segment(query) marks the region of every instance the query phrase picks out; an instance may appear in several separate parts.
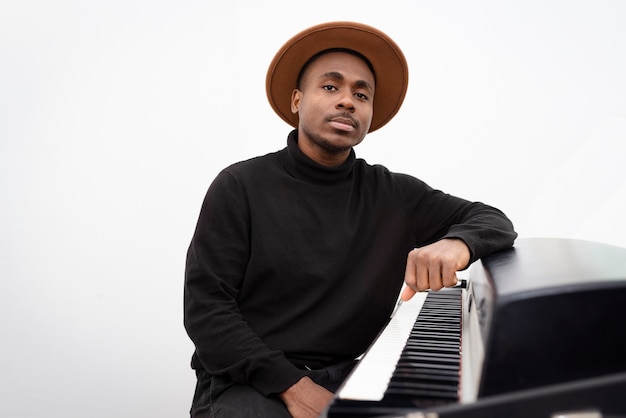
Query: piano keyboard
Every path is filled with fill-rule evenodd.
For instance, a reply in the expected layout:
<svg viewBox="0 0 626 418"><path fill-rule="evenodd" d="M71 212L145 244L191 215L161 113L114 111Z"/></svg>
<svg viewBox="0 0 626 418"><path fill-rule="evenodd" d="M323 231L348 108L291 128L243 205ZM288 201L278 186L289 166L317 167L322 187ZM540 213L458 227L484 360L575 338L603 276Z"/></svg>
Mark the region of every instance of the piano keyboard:
<svg viewBox="0 0 626 418"><path fill-rule="evenodd" d="M337 410L341 410L342 403L350 409L357 403L375 404L381 407L408 407L436 405L459 401L461 358L462 310L462 288L449 288L436 292L418 293L409 301L403 303L340 389L336 396Z"/></svg>
<svg viewBox="0 0 626 418"><path fill-rule="evenodd" d="M368 401L380 401L383 397L392 375L418 315L427 297L428 293L417 293L414 297L400 306L385 328L374 343L362 358L346 383L338 392L339 398Z"/></svg>

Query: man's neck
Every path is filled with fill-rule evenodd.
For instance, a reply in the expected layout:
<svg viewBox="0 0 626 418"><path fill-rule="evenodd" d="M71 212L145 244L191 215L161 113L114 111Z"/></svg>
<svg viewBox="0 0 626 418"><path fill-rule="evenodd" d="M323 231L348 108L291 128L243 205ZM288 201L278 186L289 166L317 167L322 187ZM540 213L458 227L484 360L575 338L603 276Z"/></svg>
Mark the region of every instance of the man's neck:
<svg viewBox="0 0 626 418"><path fill-rule="evenodd" d="M330 151L310 140L299 138L298 141L298 146L302 153L317 163L324 166L331 167L336 167L342 165L348 158L351 152L351 148L344 150Z"/></svg>

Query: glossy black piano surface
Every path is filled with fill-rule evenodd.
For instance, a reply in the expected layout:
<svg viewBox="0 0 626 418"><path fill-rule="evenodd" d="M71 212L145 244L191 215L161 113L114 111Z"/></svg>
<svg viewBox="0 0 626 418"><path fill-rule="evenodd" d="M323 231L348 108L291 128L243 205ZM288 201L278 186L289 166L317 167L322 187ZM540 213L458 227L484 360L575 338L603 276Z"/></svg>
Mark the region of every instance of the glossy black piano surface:
<svg viewBox="0 0 626 418"><path fill-rule="evenodd" d="M473 269L471 278L476 306L480 307L478 316L481 321L481 336L485 344L485 358L478 395L483 396L597 376L626 370L626 327L621 319L626 298L626 249L599 243L579 240L538 238L518 240L514 248L486 257Z"/></svg>

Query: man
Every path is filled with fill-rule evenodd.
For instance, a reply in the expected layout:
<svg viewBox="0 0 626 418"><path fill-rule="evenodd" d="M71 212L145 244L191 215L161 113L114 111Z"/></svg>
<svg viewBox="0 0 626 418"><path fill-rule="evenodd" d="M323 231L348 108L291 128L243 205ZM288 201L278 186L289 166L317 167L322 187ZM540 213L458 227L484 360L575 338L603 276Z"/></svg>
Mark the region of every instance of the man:
<svg viewBox="0 0 626 418"><path fill-rule="evenodd" d="M516 235L510 221L499 210L481 203L463 200L437 191L417 179L356 158L353 148L369 133L383 126L396 114L404 98L408 81L407 60L393 40L375 28L353 22L332 22L311 27L293 37L277 53L268 70L266 88L271 105L281 118L295 128L289 135L285 149L224 168L209 187L188 252L185 285L185 326L196 348L192 361L198 380L191 411L193 417L316 417L324 410L339 385L388 320L404 280L406 287L401 298L408 299L417 291L455 285L457 272L488 253L513 245Z"/></svg>

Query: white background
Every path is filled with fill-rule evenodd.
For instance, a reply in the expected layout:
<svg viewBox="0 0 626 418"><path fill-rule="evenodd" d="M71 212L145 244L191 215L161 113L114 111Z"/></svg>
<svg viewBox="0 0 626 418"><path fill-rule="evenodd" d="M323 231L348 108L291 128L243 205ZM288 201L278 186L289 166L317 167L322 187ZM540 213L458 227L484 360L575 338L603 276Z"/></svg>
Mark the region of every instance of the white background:
<svg viewBox="0 0 626 418"><path fill-rule="evenodd" d="M395 119L356 148L357 156L400 172L410 173L447 192L498 206L511 217L520 235L579 238L626 246L625 222L626 204L626 24L626 2L602 0L448 1L393 0L295 2L132 0L84 1L4 0L0 1L0 307L0 417L185 417L196 381L188 365L193 348L182 326L182 291L185 254L206 188L220 169L232 162L284 148L289 127L273 114L265 98L265 71L276 50L291 36L308 26L330 20L355 20L381 28L396 40L408 58L412 77L405 103Z"/></svg>

